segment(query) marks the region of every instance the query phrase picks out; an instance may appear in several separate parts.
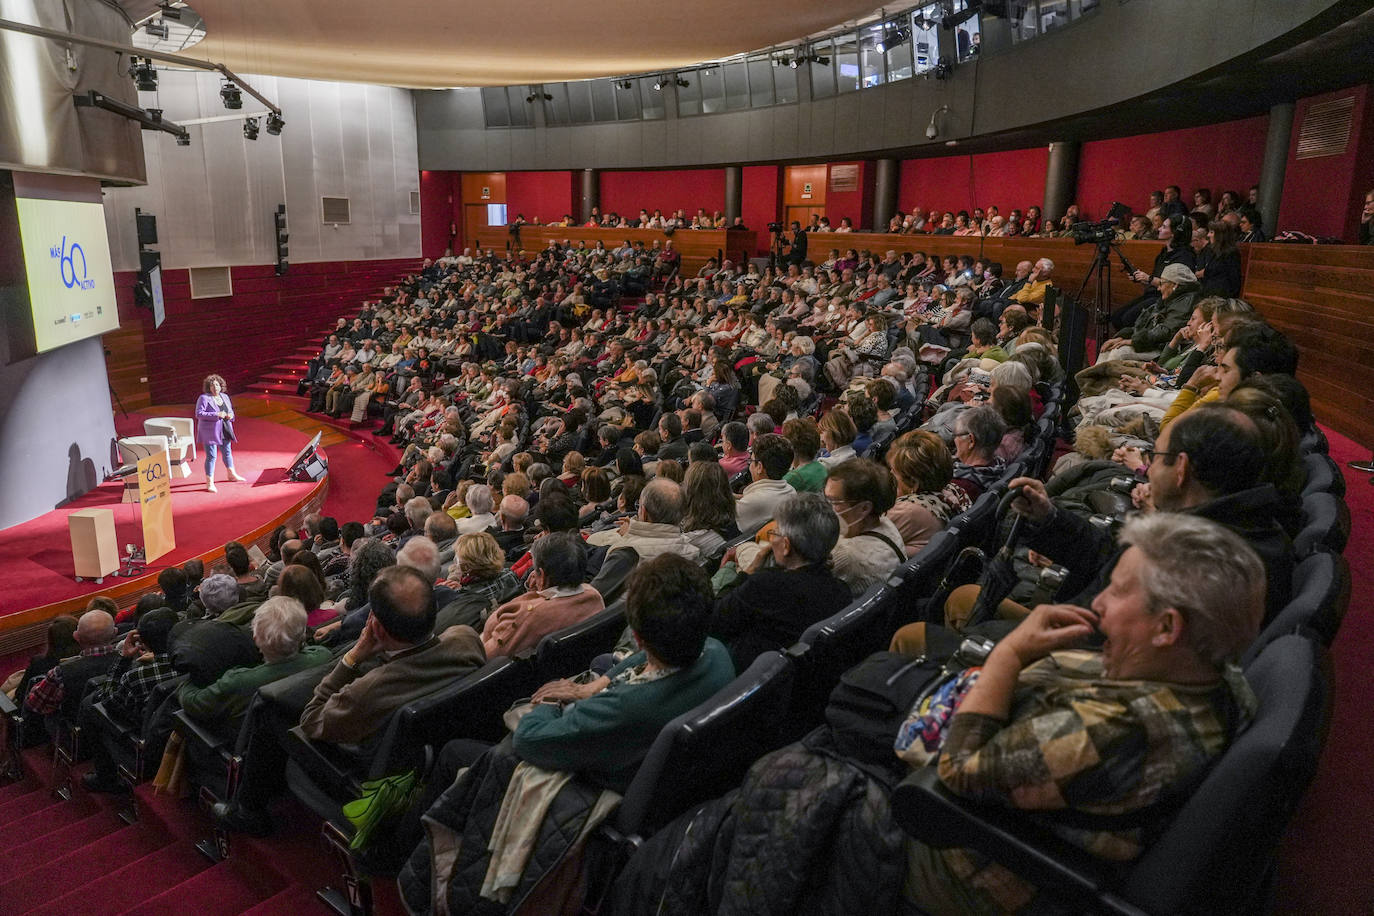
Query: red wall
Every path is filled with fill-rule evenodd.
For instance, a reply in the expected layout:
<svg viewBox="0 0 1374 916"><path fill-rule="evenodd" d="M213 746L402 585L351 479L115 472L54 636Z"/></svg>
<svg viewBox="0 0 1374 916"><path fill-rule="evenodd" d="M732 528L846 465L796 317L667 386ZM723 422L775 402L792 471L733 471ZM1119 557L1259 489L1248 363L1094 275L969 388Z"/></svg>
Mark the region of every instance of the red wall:
<svg viewBox="0 0 1374 916"><path fill-rule="evenodd" d="M421 248L423 257L436 258L443 255L450 242L450 228L455 222L459 238L452 243L461 250L462 221L458 213L459 208L457 172L422 170L420 174L421 218Z"/></svg>
<svg viewBox="0 0 1374 916"><path fill-rule="evenodd" d="M779 219L781 211L781 169L777 166L746 166L742 168L741 215L747 228L755 232L757 240L756 254L763 255L768 253L770 236L767 231L767 224Z"/></svg>
<svg viewBox="0 0 1374 916"><path fill-rule="evenodd" d="M1312 235L1338 237L1354 244L1358 239L1358 224L1364 193L1369 189L1365 184L1370 180L1369 159L1374 146L1373 127L1374 118L1367 85L1299 100L1296 107L1286 166L1284 189L1279 216L1279 228L1299 230ZM1304 119L1311 105L1348 96L1354 96L1351 136L1345 152L1340 155L1298 160L1296 156L1298 137Z"/></svg>
<svg viewBox="0 0 1374 916"><path fill-rule="evenodd" d="M1039 147L1005 152L909 160L899 163L898 208L909 213L915 207L955 212L996 205L1004 216L1014 207L1024 211L1029 205L1042 205L1048 148Z"/></svg>
<svg viewBox="0 0 1374 916"><path fill-rule="evenodd" d="M285 277L277 277L272 265L231 266L233 296L192 300L187 269L165 269L162 274L166 318L162 326L154 330L152 312L134 306L129 295L120 299L120 325L141 324L149 392L153 404L183 403L199 395L204 376L214 371L224 377L231 392L237 392L302 345L306 339L322 332L336 317L355 313L363 301L419 265L416 259L291 264ZM115 274L116 289L131 289L137 276L133 271Z"/></svg>
<svg viewBox="0 0 1374 916"><path fill-rule="evenodd" d="M575 208L577 175L570 171L506 172L506 198L508 217L513 219L515 215L523 213L527 221L533 222L537 215L545 224L560 219L566 214L572 214L575 220L579 215Z"/></svg>
<svg viewBox="0 0 1374 916"><path fill-rule="evenodd" d="M684 208L690 218L698 208L704 208L709 215L724 208L725 172L723 168L709 169L641 171L603 171L600 175L600 207L603 212L613 211L623 216L636 217L640 209L669 211Z"/></svg>
<svg viewBox="0 0 1374 916"><path fill-rule="evenodd" d="M846 217L850 218L856 231L872 227L875 173L875 165L871 160L830 163L827 169L827 188L825 202L825 214L833 227L838 227L842 218ZM859 180L857 190L849 192L836 192L830 184L830 170L837 165L855 165L859 165Z"/></svg>
<svg viewBox="0 0 1374 916"><path fill-rule="evenodd" d="M1101 217L1115 199L1142 213L1148 207L1149 193L1173 183L1181 187L1185 204L1191 205L1193 190L1198 187L1210 187L1215 201L1225 189L1243 193L1259 180L1268 125L1267 115L1208 126L1083 143L1080 155L1077 199L1086 216Z"/></svg>

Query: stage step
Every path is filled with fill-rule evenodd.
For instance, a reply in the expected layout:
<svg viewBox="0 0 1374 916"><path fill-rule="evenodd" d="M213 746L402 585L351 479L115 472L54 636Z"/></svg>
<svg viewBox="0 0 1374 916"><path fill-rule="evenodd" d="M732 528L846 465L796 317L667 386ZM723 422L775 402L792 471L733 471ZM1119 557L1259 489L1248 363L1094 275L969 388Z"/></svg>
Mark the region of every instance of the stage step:
<svg viewBox="0 0 1374 916"><path fill-rule="evenodd" d="M271 370L262 375L260 380L292 385L296 385L303 377L303 372L294 373L289 371Z"/></svg>
<svg viewBox="0 0 1374 916"><path fill-rule="evenodd" d="M269 368L273 370L295 372L299 374L305 372L308 367L308 361L302 360L285 360Z"/></svg>
<svg viewBox="0 0 1374 916"><path fill-rule="evenodd" d="M290 384L275 382L270 382L260 381L248 384L247 389L251 391L259 391L272 394L289 394L295 396L297 387L294 383Z"/></svg>

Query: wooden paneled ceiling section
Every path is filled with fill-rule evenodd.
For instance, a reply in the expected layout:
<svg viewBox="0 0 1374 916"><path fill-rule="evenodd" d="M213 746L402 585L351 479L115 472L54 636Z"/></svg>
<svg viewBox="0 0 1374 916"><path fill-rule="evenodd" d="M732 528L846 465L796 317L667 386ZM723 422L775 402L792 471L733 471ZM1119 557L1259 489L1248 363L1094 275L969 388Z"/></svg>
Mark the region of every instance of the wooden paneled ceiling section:
<svg viewBox="0 0 1374 916"><path fill-rule="evenodd" d="M502 2L437 3L428 0L190 0L205 21L207 34L193 54L224 63L238 72L425 88L526 84L662 71L781 44L878 12L873 0L794 0L784 5L715 0L647 4L641 0L506 0Z"/></svg>

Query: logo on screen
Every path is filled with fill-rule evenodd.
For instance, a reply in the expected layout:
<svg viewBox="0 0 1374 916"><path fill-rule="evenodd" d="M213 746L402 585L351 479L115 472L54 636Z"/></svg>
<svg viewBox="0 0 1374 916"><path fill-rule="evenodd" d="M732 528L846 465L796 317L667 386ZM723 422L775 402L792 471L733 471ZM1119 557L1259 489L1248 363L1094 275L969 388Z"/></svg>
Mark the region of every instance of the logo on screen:
<svg viewBox="0 0 1374 916"><path fill-rule="evenodd" d="M79 243L73 242L68 246L67 236L63 235L61 246L50 246L50 257L59 261L60 278L67 289L78 288L89 291L95 287L95 280L88 278L88 269L84 251Z"/></svg>

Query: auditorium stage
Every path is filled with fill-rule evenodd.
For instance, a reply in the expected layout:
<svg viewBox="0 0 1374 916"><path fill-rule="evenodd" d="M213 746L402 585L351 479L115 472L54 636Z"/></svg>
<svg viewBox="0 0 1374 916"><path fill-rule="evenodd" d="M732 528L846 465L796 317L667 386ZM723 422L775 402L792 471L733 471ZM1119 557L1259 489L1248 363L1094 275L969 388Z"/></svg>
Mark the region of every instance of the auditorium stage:
<svg viewBox="0 0 1374 916"><path fill-rule="evenodd" d="M120 555L128 544L143 544L138 504L121 502L123 482L107 482L65 506L23 524L0 531L0 653L14 640L32 641L30 628L55 615L81 609L92 594L108 594L123 607L156 586L156 574L163 568L200 556L208 565L222 560L224 542L235 539L247 544L269 535L276 526L323 506L329 481L293 483L285 479L288 465L313 434L313 419L262 401L237 401L235 464L246 483L217 482L218 493L206 492L202 454L192 464L192 476L172 480L176 550L152 562L139 578L106 577L103 584L75 581L66 517L71 510L104 506L114 510ZM190 416L190 404L116 418L116 428L120 435L141 435L144 416ZM325 443L340 441L336 431ZM216 477L224 474L222 462Z"/></svg>

